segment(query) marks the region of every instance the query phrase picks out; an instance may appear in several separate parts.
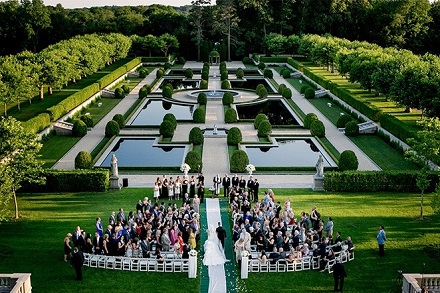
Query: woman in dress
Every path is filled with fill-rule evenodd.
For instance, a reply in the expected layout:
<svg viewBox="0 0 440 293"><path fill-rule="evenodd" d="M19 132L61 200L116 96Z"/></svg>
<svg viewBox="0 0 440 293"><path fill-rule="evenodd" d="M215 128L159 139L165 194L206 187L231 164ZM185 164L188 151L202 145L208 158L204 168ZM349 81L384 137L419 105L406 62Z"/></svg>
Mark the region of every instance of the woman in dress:
<svg viewBox="0 0 440 293"><path fill-rule="evenodd" d="M181 193L184 194L188 193L188 186L189 182L188 180L188 176L184 176L182 182L182 188Z"/></svg>
<svg viewBox="0 0 440 293"><path fill-rule="evenodd" d="M170 180L168 182L168 187L167 185L168 191L167 191L168 193L168 198L170 202L173 198L174 194L174 181L172 177L170 177Z"/></svg>
<svg viewBox="0 0 440 293"><path fill-rule="evenodd" d="M196 248L196 235L192 228L190 228L189 237L189 244L193 250L194 249Z"/></svg>
<svg viewBox="0 0 440 293"><path fill-rule="evenodd" d="M101 238L103 234L103 227L101 222L101 218L99 217L97 218L96 219L96 231L99 235Z"/></svg>
<svg viewBox="0 0 440 293"><path fill-rule="evenodd" d="M207 266L223 265L226 261L226 257L225 257L223 249L219 240L216 233L215 229L213 225L210 225L209 229L207 231L208 235L208 239L205 241L204 246L204 250L205 252L203 260L203 264Z"/></svg>
<svg viewBox="0 0 440 293"><path fill-rule="evenodd" d="M174 198L175 200L179 200L180 196L181 188L181 182L179 176L178 176L175 181L174 184Z"/></svg>
<svg viewBox="0 0 440 293"><path fill-rule="evenodd" d="M189 194L190 198L193 198L195 196L196 192L196 186L195 177L196 176L192 175L190 180L189 183L189 190L190 190Z"/></svg>
<svg viewBox="0 0 440 293"><path fill-rule="evenodd" d="M169 199L168 190L168 181L166 177L165 178L165 174L164 177L162 179L162 186L161 184L162 195L161 193L162 198L166 198L168 197Z"/></svg>
<svg viewBox="0 0 440 293"><path fill-rule="evenodd" d="M200 200L197 195L194 195L193 204L193 208L195 213L199 213Z"/></svg>
<svg viewBox="0 0 440 293"><path fill-rule="evenodd" d="M67 233L66 237L64 239L64 261L67 262L67 258L71 253L72 249L71 244L71 239L72 235L71 233Z"/></svg>
<svg viewBox="0 0 440 293"><path fill-rule="evenodd" d="M153 196L155 199L156 204L159 200L160 194L160 189L158 183L159 182L155 182L154 185L153 192Z"/></svg>
<svg viewBox="0 0 440 293"><path fill-rule="evenodd" d="M109 252L109 234L104 234L103 241L103 251L105 255L110 255Z"/></svg>

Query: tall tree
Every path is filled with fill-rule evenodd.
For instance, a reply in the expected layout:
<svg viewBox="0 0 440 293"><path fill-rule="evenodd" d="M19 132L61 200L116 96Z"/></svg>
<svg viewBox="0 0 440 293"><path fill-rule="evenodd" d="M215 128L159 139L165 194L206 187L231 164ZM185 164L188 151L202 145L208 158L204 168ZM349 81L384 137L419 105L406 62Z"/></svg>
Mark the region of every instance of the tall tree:
<svg viewBox="0 0 440 293"><path fill-rule="evenodd" d="M38 49L42 49L39 47L40 39L40 35L44 29L50 28L51 24L50 14L48 8L44 4L42 0L21 0L21 4L20 23L19 23L23 28L27 38L28 46L33 52L37 52Z"/></svg>
<svg viewBox="0 0 440 293"><path fill-rule="evenodd" d="M233 39L232 33L236 27L237 29L240 19L237 14L236 11L234 0L218 0L217 3L216 9L214 13L214 30L226 35L227 41L228 54L227 58L230 63L231 59L231 43L237 40Z"/></svg>
<svg viewBox="0 0 440 293"><path fill-rule="evenodd" d="M179 43L176 37L167 33L166 33L162 35L158 38L160 50L165 54L163 55L168 56L169 49L172 48L177 48L179 47Z"/></svg>
<svg viewBox="0 0 440 293"><path fill-rule="evenodd" d="M197 47L197 60L200 61L201 59L201 47L203 42L204 36L203 32L205 28L204 26L207 20L208 20L207 15L205 12L207 8L207 4L208 5L212 4L210 0L193 0L191 3L191 7L190 14L192 29L191 34L194 35L193 40Z"/></svg>

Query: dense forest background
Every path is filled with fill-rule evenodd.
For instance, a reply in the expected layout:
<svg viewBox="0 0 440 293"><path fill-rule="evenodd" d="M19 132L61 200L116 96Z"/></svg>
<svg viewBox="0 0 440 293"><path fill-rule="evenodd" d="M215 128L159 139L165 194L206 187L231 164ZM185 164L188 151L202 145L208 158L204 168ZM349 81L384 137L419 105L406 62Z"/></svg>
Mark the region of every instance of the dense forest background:
<svg viewBox="0 0 440 293"><path fill-rule="evenodd" d="M180 44L177 53L188 59L198 59L198 49L200 49L200 58L205 58L216 42L221 55L227 54L227 37L230 36L232 58L240 58L252 52L265 53L263 38L271 33L281 34L286 36L294 34L299 35L311 33L316 34L330 34L337 37L370 42L385 47L392 47L408 49L418 54L429 52L438 55L440 51L440 2L431 3L426 0L217 0L215 5L210 5L210 0L196 0L189 6L175 7L159 5L128 7L98 7L75 9L66 9L61 6L45 6L42 0L12 0L0 3L0 55L14 54L26 50L37 52L50 45L77 35L117 32L129 36L133 35L144 36L150 35L159 36L168 33L175 36Z"/></svg>

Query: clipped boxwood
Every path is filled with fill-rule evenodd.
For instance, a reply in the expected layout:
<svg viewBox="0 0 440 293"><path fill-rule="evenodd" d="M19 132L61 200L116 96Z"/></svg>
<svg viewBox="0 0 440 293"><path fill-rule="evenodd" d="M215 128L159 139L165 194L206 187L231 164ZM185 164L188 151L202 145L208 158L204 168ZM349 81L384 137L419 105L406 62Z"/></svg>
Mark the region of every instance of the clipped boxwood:
<svg viewBox="0 0 440 293"><path fill-rule="evenodd" d="M185 64L186 63L186 59L182 56L179 56L177 60L179 64Z"/></svg>
<svg viewBox="0 0 440 293"><path fill-rule="evenodd" d="M261 113L257 115L254 120L254 129L258 129L259 124L264 120L268 120L268 118L265 114Z"/></svg>
<svg viewBox="0 0 440 293"><path fill-rule="evenodd" d="M124 98L125 97L125 93L123 89L121 88L116 88L115 91L115 98L120 99Z"/></svg>
<svg viewBox="0 0 440 293"><path fill-rule="evenodd" d="M83 121L79 120L75 120L73 124L72 132L73 136L78 137L82 137L86 135L87 133L87 126Z"/></svg>
<svg viewBox="0 0 440 293"><path fill-rule="evenodd" d="M221 89L230 89L230 84L228 80L223 80L221 83Z"/></svg>
<svg viewBox="0 0 440 293"><path fill-rule="evenodd" d="M193 121L196 123L205 123L205 113L204 109L199 107L199 108L196 109L193 114Z"/></svg>
<svg viewBox="0 0 440 293"><path fill-rule="evenodd" d="M117 122L120 129L124 128L125 126L125 119L123 115L121 114L115 114L112 119L113 120Z"/></svg>
<svg viewBox="0 0 440 293"><path fill-rule="evenodd" d="M164 115L163 120L164 121L170 121L172 124L174 128L174 130L176 129L177 125L177 120L174 114L170 113L168 113Z"/></svg>
<svg viewBox="0 0 440 293"><path fill-rule="evenodd" d="M172 64L170 62L166 62L164 65L164 69L167 70L171 68L172 66Z"/></svg>
<svg viewBox="0 0 440 293"><path fill-rule="evenodd" d="M227 70L223 70L222 72L221 70L221 80L223 81L228 79L228 72Z"/></svg>
<svg viewBox="0 0 440 293"><path fill-rule="evenodd" d="M75 169L91 169L93 165L92 159L91 154L85 151L80 151L75 158Z"/></svg>
<svg viewBox="0 0 440 293"><path fill-rule="evenodd" d="M151 92L151 86L147 84L143 86L139 91L139 98L141 99L147 97Z"/></svg>
<svg viewBox="0 0 440 293"><path fill-rule="evenodd" d="M226 110L225 115L225 122L228 123L233 123L237 122L237 113L235 109L231 108L230 108Z"/></svg>
<svg viewBox="0 0 440 293"><path fill-rule="evenodd" d="M266 88L263 84L259 84L258 86L257 84L256 90L256 94L261 98L263 98L267 97L268 93L267 89Z"/></svg>
<svg viewBox="0 0 440 293"><path fill-rule="evenodd" d="M280 72L280 75L284 78L290 78L291 71L287 68L283 68Z"/></svg>
<svg viewBox="0 0 440 293"><path fill-rule="evenodd" d="M148 69L143 67L139 70L138 74L139 72L139 77L141 78L145 78L149 73Z"/></svg>
<svg viewBox="0 0 440 293"><path fill-rule="evenodd" d="M202 79L200 83L200 89L208 89L208 84L207 77L206 79Z"/></svg>
<svg viewBox="0 0 440 293"><path fill-rule="evenodd" d="M80 120L84 122L85 123L87 127L93 127L94 125L93 119L92 119L91 115L82 115L81 117L80 115Z"/></svg>
<svg viewBox="0 0 440 293"><path fill-rule="evenodd" d="M261 61L258 65L258 69L263 70L266 68L266 64L262 62Z"/></svg>
<svg viewBox="0 0 440 293"><path fill-rule="evenodd" d="M359 135L359 128L358 124L354 121L351 121L347 123L345 127L345 135L350 137L354 137Z"/></svg>
<svg viewBox="0 0 440 293"><path fill-rule="evenodd" d="M174 126L172 122L168 120L164 120L160 125L159 132L164 138L169 138L173 137L174 133Z"/></svg>
<svg viewBox="0 0 440 293"><path fill-rule="evenodd" d="M282 91L282 96L287 99L291 99L292 97L292 92L290 88L285 88L283 92Z"/></svg>
<svg viewBox="0 0 440 293"><path fill-rule="evenodd" d="M231 158L230 165L231 172L238 173L246 172L245 171L246 166L249 164L249 160L248 156L246 152L242 150L237 150L232 154Z"/></svg>
<svg viewBox="0 0 440 293"><path fill-rule="evenodd" d="M24 129L29 132L34 133L40 132L50 125L50 115L47 113L42 113L22 123Z"/></svg>
<svg viewBox="0 0 440 293"><path fill-rule="evenodd" d="M160 70L159 68L156 72L156 78L158 79L163 77L164 75L164 70L160 68Z"/></svg>
<svg viewBox="0 0 440 293"><path fill-rule="evenodd" d="M244 64L251 64L251 59L250 58L246 56L246 57L243 58L242 61Z"/></svg>
<svg viewBox="0 0 440 293"><path fill-rule="evenodd" d="M273 78L273 71L271 69L267 68L265 70L264 68L263 75L265 77L271 79Z"/></svg>
<svg viewBox="0 0 440 293"><path fill-rule="evenodd" d="M242 68L238 68L236 72L236 76L238 79L242 79L244 76L244 70Z"/></svg>
<svg viewBox="0 0 440 293"><path fill-rule="evenodd" d="M237 127L233 127L228 131L227 138L227 144L230 145L236 145L242 142L242 135L241 130Z"/></svg>
<svg viewBox="0 0 440 293"><path fill-rule="evenodd" d="M300 89L300 94L305 94L305 92L309 87L310 89L310 86L306 84L304 85L302 85Z"/></svg>
<svg viewBox="0 0 440 293"><path fill-rule="evenodd" d="M346 124L351 121L352 121L352 119L349 115L343 114L345 115L341 115L338 119L336 125L337 128L345 128Z"/></svg>
<svg viewBox="0 0 440 293"><path fill-rule="evenodd" d="M325 127L322 121L318 120L315 120L311 123L310 130L312 136L316 136L320 138L325 137Z"/></svg>
<svg viewBox="0 0 440 293"><path fill-rule="evenodd" d="M278 89L278 93L282 95L282 94L285 88L286 90L287 86L283 83L279 85Z"/></svg>
<svg viewBox="0 0 440 293"><path fill-rule="evenodd" d="M201 93L198 94L197 101L199 105L206 105L207 103L207 97L206 93L201 92Z"/></svg>
<svg viewBox="0 0 440 293"><path fill-rule="evenodd" d="M199 153L195 151L189 151L186 156L185 159L185 163L189 165L192 171L197 172L198 172L201 170L202 166L202 159Z"/></svg>
<svg viewBox="0 0 440 293"><path fill-rule="evenodd" d="M314 113L309 113L305 116L304 121L304 128L309 129L311 128L311 125L313 121L318 120L318 118L316 114Z"/></svg>
<svg viewBox="0 0 440 293"><path fill-rule="evenodd" d="M125 94L129 94L130 90L129 86L125 84L121 86L121 88Z"/></svg>
<svg viewBox="0 0 440 293"><path fill-rule="evenodd" d="M191 68L187 68L184 73L184 76L187 78L192 78L193 76L193 70Z"/></svg>
<svg viewBox="0 0 440 293"><path fill-rule="evenodd" d="M305 90L304 97L307 99L313 99L315 96L315 90L311 88L309 88Z"/></svg>
<svg viewBox="0 0 440 293"><path fill-rule="evenodd" d="M173 90L172 86L167 86L169 85L162 87L162 96L165 98L171 99L173 94Z"/></svg>
<svg viewBox="0 0 440 293"><path fill-rule="evenodd" d="M222 98L222 104L225 105L230 105L234 103L234 99L233 94L229 92L225 92Z"/></svg>
<svg viewBox="0 0 440 293"><path fill-rule="evenodd" d="M260 137L264 137L270 135L272 130L272 126L269 121L270 120L263 120L258 126L258 136Z"/></svg>
<svg viewBox="0 0 440 293"><path fill-rule="evenodd" d="M118 122L114 121L115 120L110 120L106 125L105 131L105 135L106 137L110 137L115 136L119 134L120 130Z"/></svg>
<svg viewBox="0 0 440 293"><path fill-rule="evenodd" d="M209 69L203 69L202 72L201 76L202 80L203 80L207 81L209 78Z"/></svg>
<svg viewBox="0 0 440 293"><path fill-rule="evenodd" d="M338 166L340 171L357 170L359 163L357 158L354 152L350 150L346 150L342 152L339 158L339 164Z"/></svg>
<svg viewBox="0 0 440 293"><path fill-rule="evenodd" d="M193 144L194 145L199 145L203 144L204 140L204 136L202 130L198 127L193 127L190 132L189 135L189 142Z"/></svg>

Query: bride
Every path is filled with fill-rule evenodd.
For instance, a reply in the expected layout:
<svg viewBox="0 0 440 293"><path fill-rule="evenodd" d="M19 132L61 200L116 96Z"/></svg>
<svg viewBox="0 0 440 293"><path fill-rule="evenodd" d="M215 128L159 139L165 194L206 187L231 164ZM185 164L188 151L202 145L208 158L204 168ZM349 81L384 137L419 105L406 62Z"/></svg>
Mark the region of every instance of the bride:
<svg viewBox="0 0 440 293"><path fill-rule="evenodd" d="M203 264L207 266L223 265L227 261L221 244L217 236L216 231L213 225L211 225L207 231L208 235L208 239L204 242L204 250L205 252L203 260Z"/></svg>

